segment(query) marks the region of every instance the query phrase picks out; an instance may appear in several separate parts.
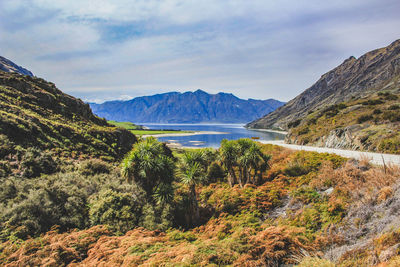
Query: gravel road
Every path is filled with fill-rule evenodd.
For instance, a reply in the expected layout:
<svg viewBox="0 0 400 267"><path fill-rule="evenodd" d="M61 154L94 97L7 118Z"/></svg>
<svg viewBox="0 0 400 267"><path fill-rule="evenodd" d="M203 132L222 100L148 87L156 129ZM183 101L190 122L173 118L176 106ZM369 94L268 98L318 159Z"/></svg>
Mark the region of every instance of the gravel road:
<svg viewBox="0 0 400 267"><path fill-rule="evenodd" d="M400 165L400 155L389 154L385 154L370 152L365 152L349 150L337 149L321 147L304 146L289 144L284 143L284 141L268 141L260 140L259 143L269 144L273 144L281 146L292 149L297 150L313 151L321 153L333 153L344 157L351 158L360 159L364 157L369 158L371 163L381 165L385 162L387 164L391 163L392 164Z"/></svg>

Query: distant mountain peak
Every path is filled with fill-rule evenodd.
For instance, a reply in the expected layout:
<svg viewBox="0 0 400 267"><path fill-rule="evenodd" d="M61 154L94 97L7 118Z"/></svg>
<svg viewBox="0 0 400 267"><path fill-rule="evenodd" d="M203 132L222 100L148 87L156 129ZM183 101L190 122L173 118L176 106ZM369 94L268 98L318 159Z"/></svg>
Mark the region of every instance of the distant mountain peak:
<svg viewBox="0 0 400 267"><path fill-rule="evenodd" d="M94 113L109 120L124 121L129 121L137 123L198 123L203 122L226 123L244 123L266 114L274 110L285 103L275 100L261 100L253 101L241 99L231 94L221 92L217 94L210 94L200 89L193 92L190 91L182 93L174 92L170 93L158 94L151 96L138 97L128 101L122 101L116 102L111 101L100 104L90 104Z"/></svg>
<svg viewBox="0 0 400 267"><path fill-rule="evenodd" d="M10 60L1 56L0 57L0 70L6 72L11 72L18 73L23 75L34 76L33 73L26 69L20 66L19 66Z"/></svg>
<svg viewBox="0 0 400 267"><path fill-rule="evenodd" d="M198 90L194 91L195 94L208 94L208 93L200 89L196 89Z"/></svg>

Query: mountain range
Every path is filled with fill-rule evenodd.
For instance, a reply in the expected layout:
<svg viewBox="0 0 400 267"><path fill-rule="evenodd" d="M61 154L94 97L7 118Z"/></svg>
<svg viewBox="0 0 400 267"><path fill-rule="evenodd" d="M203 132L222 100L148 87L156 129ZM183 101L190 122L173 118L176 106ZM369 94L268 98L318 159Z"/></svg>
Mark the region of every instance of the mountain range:
<svg viewBox="0 0 400 267"><path fill-rule="evenodd" d="M317 82L298 96L273 112L248 124L248 128L267 128L289 130L285 141L288 143L336 148L350 149L400 154L400 39L385 47L371 51L358 58L350 57L337 67L323 75Z"/></svg>
<svg viewBox="0 0 400 267"><path fill-rule="evenodd" d="M139 123L201 123L205 122L222 123L245 123L260 117L270 112L283 105L284 103L275 99L261 100L250 99L245 100L228 93L209 94L202 90L198 90L194 92L187 92L183 93L175 92L166 93L149 96L138 97L127 101L108 101L102 104L89 103L94 113L109 120L124 121Z"/></svg>

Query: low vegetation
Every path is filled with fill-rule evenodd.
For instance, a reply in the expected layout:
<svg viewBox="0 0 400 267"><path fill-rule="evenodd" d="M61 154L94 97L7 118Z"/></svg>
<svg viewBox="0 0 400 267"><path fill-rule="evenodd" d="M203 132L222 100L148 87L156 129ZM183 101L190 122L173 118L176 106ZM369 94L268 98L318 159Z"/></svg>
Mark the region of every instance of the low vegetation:
<svg viewBox="0 0 400 267"><path fill-rule="evenodd" d="M382 262L396 264L398 257L394 248L400 241L391 213L382 213L381 207L395 206L400 176L400 170L392 165L385 168L371 166L367 161L350 161L337 155L303 151L296 152L273 145L262 145L248 139L233 141L224 140L219 150L205 149L172 150L151 137L134 145L121 164L104 162L100 159L59 161L48 175L41 168L37 177L27 177L22 174L12 174L2 178L3 185L0 189L0 220L1 226L0 265L13 266L42 265L57 266L136 265L155 266L162 265L205 266L276 266L280 264L298 264L302 266L359 266ZM379 231L371 225L385 224L387 230ZM358 230L364 226L361 236Z"/></svg>
<svg viewBox="0 0 400 267"><path fill-rule="evenodd" d="M387 153L400 154L400 112L399 103L400 95L397 91L389 92L382 91L361 99L357 99L344 103L333 105L321 110L317 110L312 112L305 118L301 120L296 120L288 124L290 131L287 140L293 143L305 145L310 145L327 146L339 148L355 149Z"/></svg>
<svg viewBox="0 0 400 267"><path fill-rule="evenodd" d="M123 129L110 126L106 121L95 116L87 105L80 100L65 94L56 88L54 84L35 77L24 76L13 73L0 72L0 156L8 161L13 172L17 172L16 165L28 170L28 157L32 160L39 160L29 149L33 148L39 151L46 151L55 157L80 159L94 157L110 161L114 161L129 151L136 139L134 135ZM50 172L54 168L50 166L41 166ZM32 174L26 173L27 176L35 175L36 170L31 169ZM20 160L24 160L26 164L22 164Z"/></svg>

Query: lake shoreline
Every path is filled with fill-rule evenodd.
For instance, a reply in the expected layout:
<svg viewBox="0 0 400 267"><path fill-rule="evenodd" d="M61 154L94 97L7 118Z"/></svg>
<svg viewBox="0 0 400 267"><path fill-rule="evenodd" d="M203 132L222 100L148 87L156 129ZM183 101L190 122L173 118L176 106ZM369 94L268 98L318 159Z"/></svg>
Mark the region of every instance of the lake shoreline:
<svg viewBox="0 0 400 267"><path fill-rule="evenodd" d="M251 128L247 128L245 129L251 130L265 132L277 133L285 135L289 134L288 133L287 131L276 130L268 129L259 129Z"/></svg>
<svg viewBox="0 0 400 267"><path fill-rule="evenodd" d="M227 132L209 131L194 131L196 132L186 133L175 133L167 134L169 133L163 134L158 134L150 135L152 134L146 135L142 135L143 138L150 137L148 136L159 137L166 137L183 136L188 136L201 135L205 135L222 134L230 134Z"/></svg>

